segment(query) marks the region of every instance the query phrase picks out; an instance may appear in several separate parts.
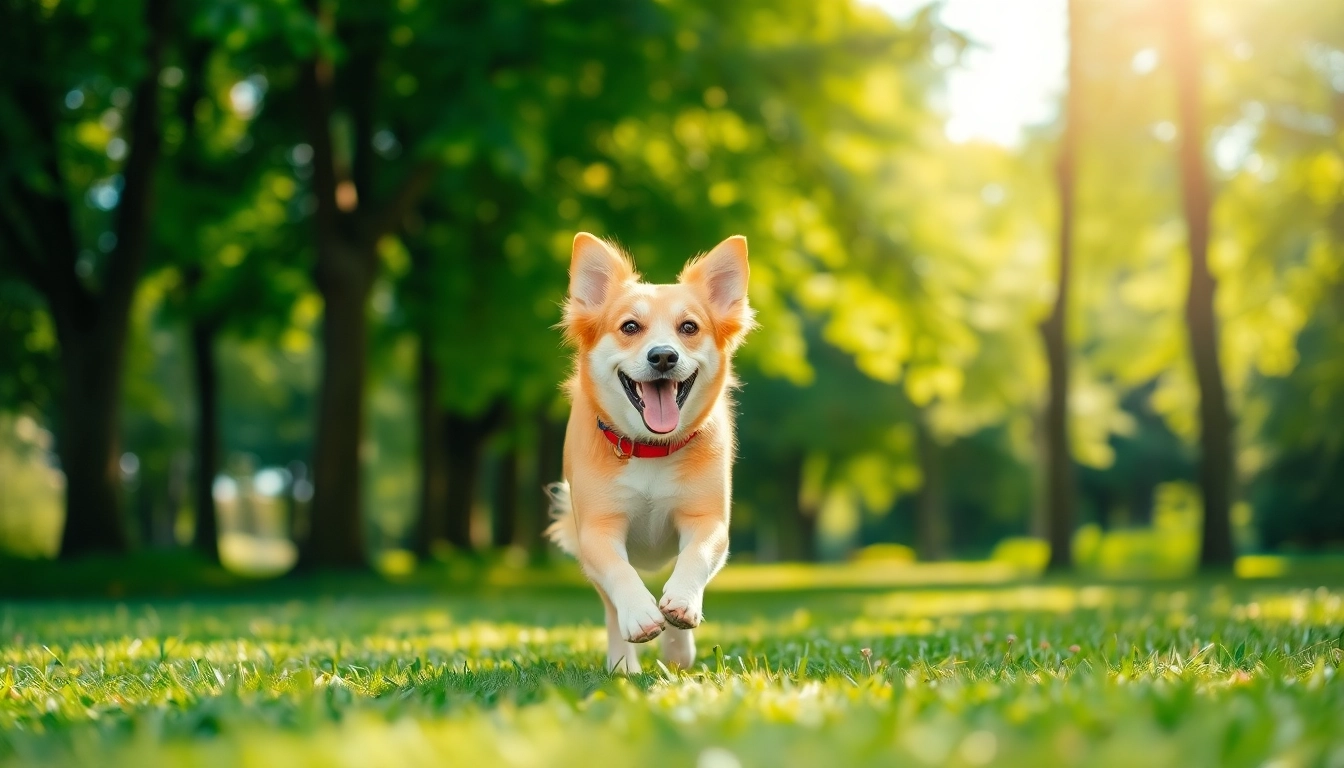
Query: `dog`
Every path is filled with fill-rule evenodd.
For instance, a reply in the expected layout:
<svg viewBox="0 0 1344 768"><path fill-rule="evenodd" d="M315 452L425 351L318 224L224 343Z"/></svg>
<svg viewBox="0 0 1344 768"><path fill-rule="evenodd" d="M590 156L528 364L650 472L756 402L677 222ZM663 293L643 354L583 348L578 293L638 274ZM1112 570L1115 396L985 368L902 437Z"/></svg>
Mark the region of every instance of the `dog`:
<svg viewBox="0 0 1344 768"><path fill-rule="evenodd" d="M728 557L732 462L735 450L732 357L756 322L747 298L749 269L746 238L734 235L686 265L674 285L644 284L628 256L614 246L588 233L578 233L573 242L567 298L560 327L575 352L573 373L565 385L572 407L564 443L563 480L548 486L553 521L545 534L564 551L575 556L604 603L610 671L639 672L636 646L663 634L664 658L671 667L688 669L696 658L692 630L702 622L703 593ZM676 559L659 599L654 598L637 571L657 571Z"/></svg>

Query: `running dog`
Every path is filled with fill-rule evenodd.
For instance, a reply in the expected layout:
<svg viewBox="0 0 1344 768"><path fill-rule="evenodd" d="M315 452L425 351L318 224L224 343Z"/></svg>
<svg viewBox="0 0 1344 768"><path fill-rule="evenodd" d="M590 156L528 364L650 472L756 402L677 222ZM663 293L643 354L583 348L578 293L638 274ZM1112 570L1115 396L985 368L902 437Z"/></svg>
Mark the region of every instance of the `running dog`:
<svg viewBox="0 0 1344 768"><path fill-rule="evenodd" d="M563 480L548 487L554 521L545 533L563 550L576 557L605 604L609 669L631 673L640 671L635 645L664 635L664 658L672 666L688 669L696 657L692 630L702 622L703 590L727 560L734 436L732 356L755 323L747 298L749 270L746 238L735 235L686 265L674 285L642 283L630 259L615 246L582 232L573 239L569 291L560 328L576 351L574 371L566 386L573 405L564 442ZM646 587L637 571L655 571L676 560L658 599Z"/></svg>

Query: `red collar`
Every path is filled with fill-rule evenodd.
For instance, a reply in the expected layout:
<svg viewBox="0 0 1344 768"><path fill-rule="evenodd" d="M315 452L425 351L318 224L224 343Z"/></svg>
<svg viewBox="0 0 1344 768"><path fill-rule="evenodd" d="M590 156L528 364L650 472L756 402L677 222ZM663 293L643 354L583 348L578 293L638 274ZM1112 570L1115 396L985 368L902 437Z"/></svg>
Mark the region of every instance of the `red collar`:
<svg viewBox="0 0 1344 768"><path fill-rule="evenodd" d="M638 442L628 437L621 435L598 419L597 426L613 447L613 451L617 457L623 461L632 457L641 458L656 458L668 456L686 446L699 432L693 433L677 442L668 444L655 444Z"/></svg>

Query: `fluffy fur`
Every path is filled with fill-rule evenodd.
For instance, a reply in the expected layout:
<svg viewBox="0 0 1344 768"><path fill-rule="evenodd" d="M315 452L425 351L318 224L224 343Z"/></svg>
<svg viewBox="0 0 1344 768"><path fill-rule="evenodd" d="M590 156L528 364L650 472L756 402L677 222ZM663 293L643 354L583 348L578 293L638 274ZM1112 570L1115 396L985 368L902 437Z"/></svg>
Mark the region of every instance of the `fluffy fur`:
<svg viewBox="0 0 1344 768"><path fill-rule="evenodd" d="M689 262L674 285L643 284L628 257L615 247L585 232L574 239L569 292L561 328L576 352L574 371L566 386L573 405L565 440L563 480L548 487L554 521L546 534L564 550L577 558L604 602L609 645L607 662L614 670L639 671L635 645L664 634L664 655L670 665L688 668L696 655L692 631L702 621L703 590L727 559L731 466L734 451L732 355L755 323L747 298L749 272L746 238L732 236L706 254ZM620 458L596 426L599 418L623 436L645 443L674 443L695 435L681 450L662 458ZM655 571L676 560L659 600L647 589L636 570Z"/></svg>

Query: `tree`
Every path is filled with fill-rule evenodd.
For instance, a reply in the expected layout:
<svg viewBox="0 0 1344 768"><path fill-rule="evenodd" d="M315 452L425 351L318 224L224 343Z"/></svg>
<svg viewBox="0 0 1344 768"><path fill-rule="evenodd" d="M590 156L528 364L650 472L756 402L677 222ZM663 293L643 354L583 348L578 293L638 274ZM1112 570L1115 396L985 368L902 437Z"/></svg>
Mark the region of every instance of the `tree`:
<svg viewBox="0 0 1344 768"><path fill-rule="evenodd" d="M431 555L435 542L447 540L448 479L449 471L446 450L445 420L440 400L439 367L433 358L434 352L430 327L426 325L417 348L417 424L419 440L418 453L420 472L419 504L417 529L412 547L421 558Z"/></svg>
<svg viewBox="0 0 1344 768"><path fill-rule="evenodd" d="M215 342L219 326L209 318L198 318L191 323L190 330L193 378L196 389L197 418L196 422L194 480L192 497L194 517L193 546L207 560L214 562L219 560L218 538L219 532L213 487L220 463L221 444L219 422L218 370L215 355ZM200 279L188 277L192 283Z"/></svg>
<svg viewBox="0 0 1344 768"><path fill-rule="evenodd" d="M63 5L50 13L31 3L5 3L4 44L13 60L5 69L11 108L23 121L6 129L6 157L26 156L4 173L0 236L10 257L45 300L59 339L61 375L59 453L66 478L66 518L61 547L62 557L127 550L128 539L120 508L118 432L122 374L131 301L145 265L152 220L155 175L158 169L162 142L158 99L160 68L169 33L168 0L145 0L141 17L128 20L113 13L78 16L79 11ZM61 47L69 40L90 40L103 22L124 39L136 39L130 30L143 23L140 57L134 57L134 88L116 93L113 106L129 109L128 130L110 155L125 156L119 166L120 190L111 185L98 201L115 210L104 243L109 246L103 265L82 254L81 214L71 201L79 183L70 180L59 104L83 104L88 96L67 97L71 62L83 57Z"/></svg>
<svg viewBox="0 0 1344 768"><path fill-rule="evenodd" d="M917 450L919 458L921 482L915 501L915 549L920 559L926 561L937 561L947 557L949 546L949 530L944 451L930 431L925 414L920 413L916 418Z"/></svg>
<svg viewBox="0 0 1344 768"><path fill-rule="evenodd" d="M209 562L219 561L218 535L219 531L213 486L220 464L219 394L215 344L221 322L217 312L201 312L199 308L204 271L199 254L183 271L183 285L186 301L198 307L188 321L196 411L192 503L194 519L192 547ZM205 68L212 48L205 41L195 40L188 44L183 53L186 88L178 104L178 116L183 125L186 138L176 163L179 174L188 184L202 184L208 177L202 168L205 164L204 141L198 133L197 106L206 93Z"/></svg>
<svg viewBox="0 0 1344 768"><path fill-rule="evenodd" d="M1041 327L1049 371L1049 388L1044 422L1046 527L1050 551L1049 568L1063 569L1071 566L1071 551L1075 514L1075 492L1072 455L1069 446L1069 359L1067 325L1071 275L1072 271L1077 137L1079 114L1079 62L1081 58L1081 27L1077 0L1069 0L1068 87L1064 102L1062 134L1056 172L1059 198L1059 232L1055 298L1051 313Z"/></svg>
<svg viewBox="0 0 1344 768"><path fill-rule="evenodd" d="M494 547L501 548L513 546L519 542L520 524L519 526L520 453L515 439L511 433L507 444L503 446L495 462L495 486L493 495L492 514L491 542ZM516 433L517 427L510 431Z"/></svg>
<svg viewBox="0 0 1344 768"><path fill-rule="evenodd" d="M351 102L344 105L353 128L350 145L338 148L333 126L338 107L334 85L339 71L328 50L320 44L303 68L300 89L313 170L311 188L317 202L313 222L316 257L315 282L325 302L322 329L322 369L313 460L314 489L311 538L302 551L303 566L362 567L366 565L362 531L360 446L363 430L368 330L366 314L369 296L379 269L378 241L399 229L403 218L430 187L439 168L438 161L426 159L409 172L395 192L381 200L375 187L373 142L381 45L388 32L381 24L365 22L348 42L352 51L338 74L349 83L342 93ZM322 29L330 33L335 20L320 0L309 0L308 7ZM349 153L349 163L337 160Z"/></svg>
<svg viewBox="0 0 1344 768"><path fill-rule="evenodd" d="M1231 569L1235 555L1231 533L1230 507L1233 478L1232 426L1220 358L1220 341L1215 308L1216 282L1210 271L1208 261L1211 197L1203 155L1204 138L1202 129L1199 66L1199 42L1194 31L1190 0L1173 0L1167 6L1170 50L1177 90L1179 139L1179 163L1190 263L1189 286L1185 310L1192 359L1199 388L1200 444L1201 451L1199 477L1204 511L1199 565L1209 569Z"/></svg>

